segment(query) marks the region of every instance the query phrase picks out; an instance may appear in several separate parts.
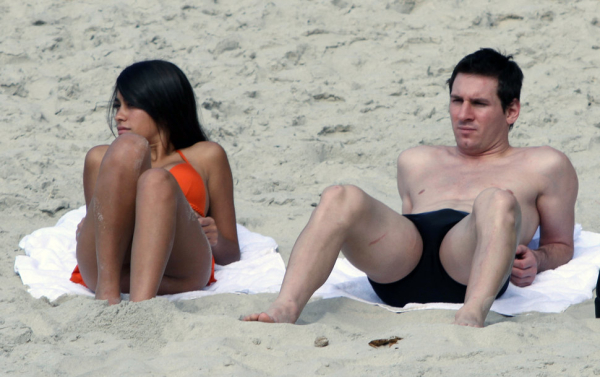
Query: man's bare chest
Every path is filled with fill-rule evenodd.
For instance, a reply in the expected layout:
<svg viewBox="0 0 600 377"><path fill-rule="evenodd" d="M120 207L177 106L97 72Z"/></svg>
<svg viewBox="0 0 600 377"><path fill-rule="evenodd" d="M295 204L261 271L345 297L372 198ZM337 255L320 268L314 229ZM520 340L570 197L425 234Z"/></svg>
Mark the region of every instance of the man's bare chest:
<svg viewBox="0 0 600 377"><path fill-rule="evenodd" d="M536 174L518 164L463 166L455 164L441 163L436 166L431 166L426 172L422 172L419 177L409 184L411 199L414 204L428 204L432 202L450 202L454 201L472 204L480 193L489 188L497 188L510 190L522 204L535 202L537 195Z"/></svg>

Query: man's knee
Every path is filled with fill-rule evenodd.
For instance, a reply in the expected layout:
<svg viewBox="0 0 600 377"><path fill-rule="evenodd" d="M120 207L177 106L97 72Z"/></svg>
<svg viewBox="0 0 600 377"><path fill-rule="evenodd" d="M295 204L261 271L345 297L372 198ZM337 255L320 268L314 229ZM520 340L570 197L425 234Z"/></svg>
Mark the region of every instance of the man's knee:
<svg viewBox="0 0 600 377"><path fill-rule="evenodd" d="M353 218L360 215L361 211L364 210L366 194L358 187L351 185L337 185L326 188L322 193L320 202L315 212L319 216L335 216L337 221L343 223L351 222Z"/></svg>
<svg viewBox="0 0 600 377"><path fill-rule="evenodd" d="M490 188L485 190L476 198L474 203L473 212L476 216L483 213L483 212L501 217L508 221L513 221L516 223L520 221L521 213L520 206L517 199L511 191L498 188Z"/></svg>

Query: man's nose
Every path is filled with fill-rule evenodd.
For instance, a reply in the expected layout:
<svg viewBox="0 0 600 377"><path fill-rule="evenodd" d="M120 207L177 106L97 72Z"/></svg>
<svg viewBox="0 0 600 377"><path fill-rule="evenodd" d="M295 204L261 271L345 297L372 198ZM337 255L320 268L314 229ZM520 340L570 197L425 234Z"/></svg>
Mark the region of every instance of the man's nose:
<svg viewBox="0 0 600 377"><path fill-rule="evenodd" d="M459 120L468 120L472 119L473 115L472 107L470 103L468 101L464 101L461 106L458 116L459 116Z"/></svg>

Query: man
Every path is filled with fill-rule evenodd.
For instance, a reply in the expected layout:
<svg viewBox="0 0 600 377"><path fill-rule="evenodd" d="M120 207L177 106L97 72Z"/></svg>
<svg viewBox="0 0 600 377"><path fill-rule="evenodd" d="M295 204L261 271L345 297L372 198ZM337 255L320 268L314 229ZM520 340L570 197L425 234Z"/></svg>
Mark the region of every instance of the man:
<svg viewBox="0 0 600 377"><path fill-rule="evenodd" d="M509 145L508 134L520 113L520 92L523 74L515 62L492 49L482 49L460 60L448 81L450 92L449 110L456 146L421 146L404 151L399 155L397 180L403 215L397 213L354 186L332 186L323 192L320 202L293 248L280 294L266 312L246 316L245 320L294 323L311 296L326 280L332 269L340 249L351 263L366 273L375 291L385 303L402 307L409 302L446 302L465 303L455 316L455 324L482 327L493 301L505 291L509 280L520 287L531 284L538 272L555 268L569 261L573 254L574 205L579 187L575 170L565 155L550 147L513 148ZM540 246L536 251L527 247L539 225L541 229Z"/></svg>

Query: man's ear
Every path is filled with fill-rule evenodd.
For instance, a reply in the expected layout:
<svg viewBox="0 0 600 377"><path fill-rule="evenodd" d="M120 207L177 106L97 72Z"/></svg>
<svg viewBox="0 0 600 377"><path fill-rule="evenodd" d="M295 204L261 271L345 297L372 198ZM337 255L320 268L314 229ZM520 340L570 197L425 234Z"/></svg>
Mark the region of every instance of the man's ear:
<svg viewBox="0 0 600 377"><path fill-rule="evenodd" d="M511 125L515 123L519 116L520 112L520 102L519 100L515 98L510 104L507 108L505 112L507 123Z"/></svg>

